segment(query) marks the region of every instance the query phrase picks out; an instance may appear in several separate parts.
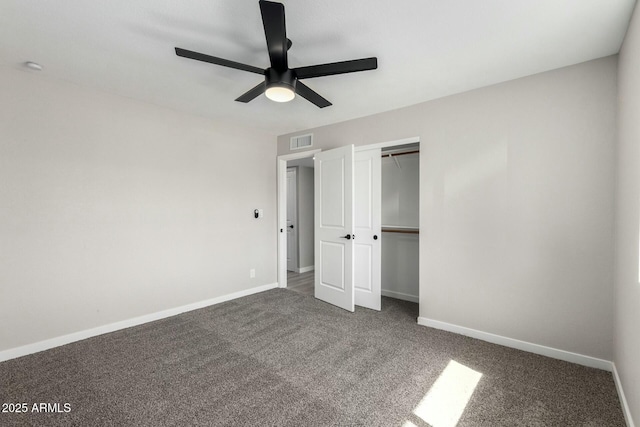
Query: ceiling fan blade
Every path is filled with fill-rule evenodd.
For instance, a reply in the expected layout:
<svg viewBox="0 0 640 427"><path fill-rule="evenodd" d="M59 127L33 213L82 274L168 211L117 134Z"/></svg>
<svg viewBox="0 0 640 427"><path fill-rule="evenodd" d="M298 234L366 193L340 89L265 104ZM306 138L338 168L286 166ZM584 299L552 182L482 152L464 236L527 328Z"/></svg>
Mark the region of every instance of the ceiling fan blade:
<svg viewBox="0 0 640 427"><path fill-rule="evenodd" d="M257 67L236 62L212 56L196 52L191 51L176 47L175 49L176 55L187 58L223 66L254 73L264 75L264 70Z"/></svg>
<svg viewBox="0 0 640 427"><path fill-rule="evenodd" d="M324 108L333 104L327 100L311 89L299 81L296 84L296 93L306 99L320 108Z"/></svg>
<svg viewBox="0 0 640 427"><path fill-rule="evenodd" d="M247 103L254 99L265 91L265 84L266 83L262 82L242 95L235 100L240 102Z"/></svg>
<svg viewBox="0 0 640 427"><path fill-rule="evenodd" d="M261 0L259 3L261 11L266 40L271 64L271 67L278 71L284 71L288 69L287 50L288 44L288 40L286 36L285 15L284 6L279 3Z"/></svg>
<svg viewBox="0 0 640 427"><path fill-rule="evenodd" d="M377 58L375 57L353 60L318 65L296 68L294 70L298 79L312 78L339 74L363 71L377 69Z"/></svg>

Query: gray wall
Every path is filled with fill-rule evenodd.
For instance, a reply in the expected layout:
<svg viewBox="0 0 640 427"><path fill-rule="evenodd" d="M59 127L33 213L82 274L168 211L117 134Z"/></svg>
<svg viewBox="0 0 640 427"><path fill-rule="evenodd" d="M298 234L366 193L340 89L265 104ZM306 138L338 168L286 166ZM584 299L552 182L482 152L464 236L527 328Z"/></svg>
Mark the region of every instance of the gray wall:
<svg viewBox="0 0 640 427"><path fill-rule="evenodd" d="M275 136L234 127L123 98L48 79L44 75L0 67L0 304L0 351L11 348L276 282L276 221L275 166L270 160L276 156ZM264 208L264 219L253 219L254 208ZM256 278L249 279L249 268L256 268Z"/></svg>
<svg viewBox="0 0 640 427"><path fill-rule="evenodd" d="M618 169L616 239L615 326L614 361L621 380L630 410L636 423L640 421L640 309L639 232L640 208L639 203L640 185L640 10L637 5L620 54L619 63L618 132Z"/></svg>
<svg viewBox="0 0 640 427"><path fill-rule="evenodd" d="M314 169L310 167L299 166L297 176L298 227L299 251L298 263L300 268L310 267L314 266Z"/></svg>
<svg viewBox="0 0 640 427"><path fill-rule="evenodd" d="M616 80L618 59L613 56L500 84L389 112L310 130L314 133L314 148L326 149L350 144L363 145L415 136L421 137L420 168L420 316L538 344L608 360L612 358L613 303L613 244ZM287 154L290 134L278 137L278 154Z"/></svg>

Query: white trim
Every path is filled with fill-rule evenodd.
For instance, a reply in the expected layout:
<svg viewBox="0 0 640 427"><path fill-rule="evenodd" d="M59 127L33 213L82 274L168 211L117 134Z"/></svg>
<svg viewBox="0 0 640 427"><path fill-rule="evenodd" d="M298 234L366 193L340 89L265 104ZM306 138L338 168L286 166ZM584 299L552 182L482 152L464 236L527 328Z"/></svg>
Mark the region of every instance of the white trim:
<svg viewBox="0 0 640 427"><path fill-rule="evenodd" d="M295 160L310 157L321 151L321 149L311 149L313 150L308 150L300 152L281 155L277 156L277 159L286 161L291 160Z"/></svg>
<svg viewBox="0 0 640 427"><path fill-rule="evenodd" d="M314 271L314 266L306 266L308 267L295 268L291 269L287 269L287 271L290 271L299 274L305 273L310 271ZM282 287L286 287L286 283L285 286L279 286Z"/></svg>
<svg viewBox="0 0 640 427"><path fill-rule="evenodd" d="M407 294L393 291L382 289L381 291L381 295L383 296L401 300L417 303L419 303L419 297L414 295Z"/></svg>
<svg viewBox="0 0 640 427"><path fill-rule="evenodd" d="M280 231L286 229L286 179L287 161L311 157L322 150L314 149L277 156L277 213L278 219L277 240L278 244L277 255L277 278L280 288L287 288L287 255L286 251L287 247L286 233Z"/></svg>
<svg viewBox="0 0 640 427"><path fill-rule="evenodd" d="M628 404L623 390L622 383L617 370L615 363L612 363L613 371L612 369L614 382L615 383L619 398L623 411L627 427L635 427L634 421L633 421L630 409Z"/></svg>
<svg viewBox="0 0 640 427"><path fill-rule="evenodd" d="M545 356L611 372L613 368L612 362L580 354L523 341L494 334L422 317L418 317L418 324L455 333L497 344Z"/></svg>
<svg viewBox="0 0 640 427"><path fill-rule="evenodd" d="M411 137L398 140L384 142L365 145L357 146L354 149L354 151L364 151L372 149L380 148L384 148L401 145L420 143L420 137L416 136L415 137Z"/></svg>
<svg viewBox="0 0 640 427"><path fill-rule="evenodd" d="M173 316L190 311L221 303L279 287L277 283L273 283L256 287L210 299L141 316L69 334L10 349L6 350L0 352L0 362L35 353L89 338L123 329L158 320Z"/></svg>

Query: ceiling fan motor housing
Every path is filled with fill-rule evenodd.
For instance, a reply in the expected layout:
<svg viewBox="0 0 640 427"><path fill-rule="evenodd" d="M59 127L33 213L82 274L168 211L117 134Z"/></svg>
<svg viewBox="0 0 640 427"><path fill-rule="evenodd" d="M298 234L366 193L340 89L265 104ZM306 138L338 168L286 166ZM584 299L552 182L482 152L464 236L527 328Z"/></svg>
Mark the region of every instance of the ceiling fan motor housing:
<svg viewBox="0 0 640 427"><path fill-rule="evenodd" d="M297 79L296 75L294 71L290 69L283 71L278 71L271 67L265 70L265 76L266 88L275 87L285 87L290 89L295 92Z"/></svg>

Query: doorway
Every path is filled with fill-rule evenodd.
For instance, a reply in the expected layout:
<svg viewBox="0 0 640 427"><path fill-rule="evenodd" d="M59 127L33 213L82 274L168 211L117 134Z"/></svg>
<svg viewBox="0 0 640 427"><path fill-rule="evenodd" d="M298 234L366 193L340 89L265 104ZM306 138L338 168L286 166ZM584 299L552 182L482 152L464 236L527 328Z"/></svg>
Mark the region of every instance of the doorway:
<svg viewBox="0 0 640 427"><path fill-rule="evenodd" d="M313 156L321 150L317 149L280 156L277 159L277 186L278 208L278 285L282 288L288 287L289 276L294 286L302 284L313 285L313 280L309 281L308 276L313 276L313 246L309 255L309 244L313 245L313 204L311 204L311 213L308 212L308 200L310 196L313 201L313 191L309 196L309 185L308 174L313 172ZM296 180L291 182L291 170L295 170ZM289 253L289 245L296 253L292 257ZM306 283L301 283L302 275L307 278ZM288 197L292 191L296 193L295 197ZM295 216L295 222L290 222L291 216ZM301 210L298 205L301 203L304 205ZM295 235L291 235L291 231L295 231ZM295 243L291 243L291 239L295 239ZM311 181L311 192L313 185L313 181ZM303 183L299 180L301 176Z"/></svg>
<svg viewBox="0 0 640 427"><path fill-rule="evenodd" d="M287 288L306 295L313 295L314 287L314 161L311 157L287 161L287 226L286 230L287 236Z"/></svg>

